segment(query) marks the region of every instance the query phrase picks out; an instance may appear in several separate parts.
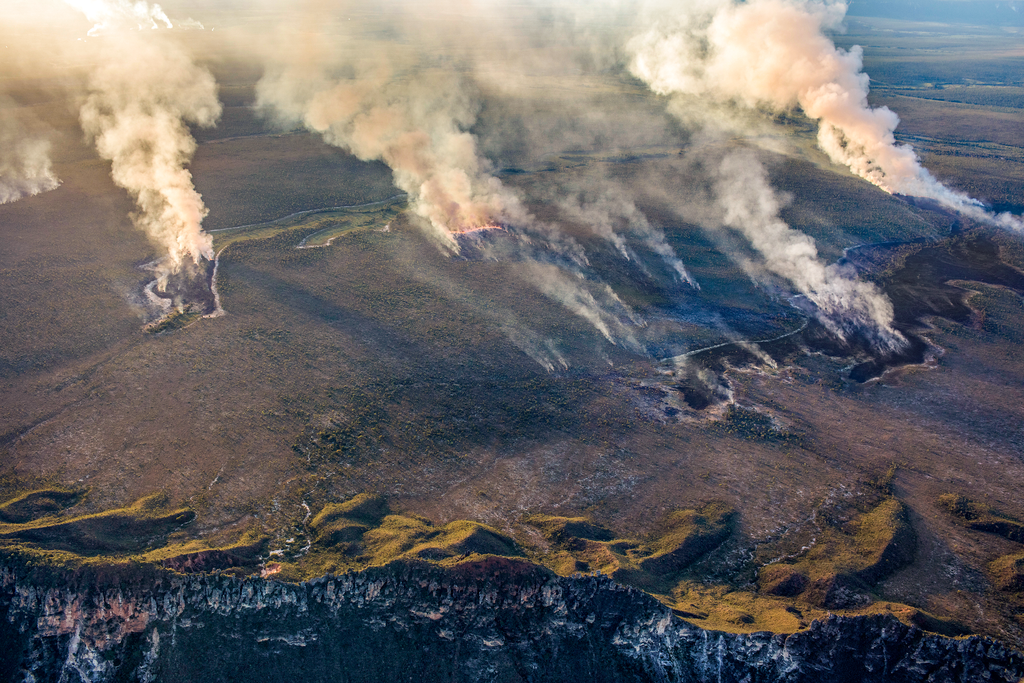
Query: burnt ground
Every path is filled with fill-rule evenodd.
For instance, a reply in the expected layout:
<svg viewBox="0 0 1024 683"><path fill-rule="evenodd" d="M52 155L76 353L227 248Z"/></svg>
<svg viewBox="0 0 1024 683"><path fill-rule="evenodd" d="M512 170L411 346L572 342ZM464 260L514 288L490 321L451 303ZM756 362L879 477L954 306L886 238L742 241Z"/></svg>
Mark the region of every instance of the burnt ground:
<svg viewBox="0 0 1024 683"><path fill-rule="evenodd" d="M904 347L894 352L879 352L864 338L838 339L814 318L809 318L803 328L781 338L757 343L755 349L736 343L687 354L690 366L680 370L681 381L678 388L687 404L698 411L729 399L720 389L722 374L730 367L758 366L765 363L763 353L779 364L792 363L800 354L818 353L837 358L852 358L856 362L842 374L849 380L862 383L879 378L887 371L905 366L923 364L936 350L928 340L931 319L937 317L963 325L978 325L981 312L970 305L970 299L977 293L962 285L971 282L1002 288L1019 296L1024 295L1024 273L1001 258L998 240L1006 238L994 230L962 219L948 238L861 246L849 250L841 263L855 266L862 276L874 280L893 304L894 326L906 339ZM720 381L710 383L700 377L701 371L714 373Z"/></svg>
<svg viewBox="0 0 1024 683"><path fill-rule="evenodd" d="M997 235L974 231L910 249L879 282L910 282L927 307L907 296L908 327L937 350L926 364L896 366L870 383L848 378L857 356L809 349L807 329L761 349L777 359L775 368L728 345L695 357L694 367L721 374L721 391L738 411L712 400L700 411L679 400L679 378L665 375L663 366L610 346L587 362L601 337L515 281L515 266L488 261L448 261L400 221L387 233L355 233L326 249L295 251L302 233L234 245L222 255L219 285L227 315L161 334L132 336L87 362L9 382L3 458L18 482L38 477L90 490L79 512L117 508L155 490L196 511L196 521L179 533L217 546L255 529L270 536L270 549L302 536L305 512L365 491L384 494L393 508L441 522L479 520L529 543L543 544L522 520L530 513L585 514L625 537L642 537L670 510L724 500L738 511L737 535L701 565L707 577L741 587L749 580L751 548L798 548L814 538L817 511L869 495L890 470L892 491L909 509L919 543L915 562L881 583L877 593L1015 643L1023 642L1015 616L1021 609L989 583L987 564L1017 547L1007 540L960 526L935 502L944 493L961 493L987 501L1008 515L1022 517L1024 385L1019 357L1020 297L1004 285L978 285L978 280L1009 281L1012 244ZM495 328L496 314L527 321L542 334L575 342L563 348L571 367L549 373ZM463 287L486 294L488 306L473 309ZM461 286L430 280L442 268ZM802 321L792 316L776 327L792 331ZM934 279L925 287L917 271Z"/></svg>
<svg viewBox="0 0 1024 683"><path fill-rule="evenodd" d="M182 308L191 308L205 315L212 313L216 310L216 300L212 288L215 262L210 260L202 259L198 264L186 262L180 270L169 275L163 288L154 290L156 296L170 300L175 307Z"/></svg>

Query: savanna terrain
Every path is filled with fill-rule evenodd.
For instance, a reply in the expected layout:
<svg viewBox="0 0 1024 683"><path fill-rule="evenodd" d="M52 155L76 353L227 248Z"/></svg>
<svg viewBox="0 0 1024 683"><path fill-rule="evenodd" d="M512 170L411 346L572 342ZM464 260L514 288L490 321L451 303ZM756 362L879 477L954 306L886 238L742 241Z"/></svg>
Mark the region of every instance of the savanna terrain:
<svg viewBox="0 0 1024 683"><path fill-rule="evenodd" d="M59 189L0 207L0 545L7 554L71 566L142 561L184 571L266 572L291 581L410 557L451 564L485 553L523 557L565 574L599 571L653 593L695 624L735 630L798 630L826 612L888 611L923 628L949 635L983 633L1024 648L1024 248L1021 237L884 193L828 161L796 111L781 143L757 147L774 186L789 198L781 217L811 237L828 262L846 258L893 299L900 330L917 341L913 356L878 360L856 345L830 343L779 285L752 281L732 256L740 248L685 217L706 195L706 161L750 144L738 139L709 143L680 129L664 115L664 102L622 73L595 73L572 83L539 83L529 117L487 91L475 130L499 180L519 193L532 216L553 221L552 197L599 181L629 191L701 288L683 282L642 243L628 261L581 223L563 227L587 252L593 277L619 296L636 344L613 343L577 311L538 286L559 264L479 257L475 239L500 241L501 234L464 238L460 255L445 254L418 229L384 164L363 162L306 132L280 129L253 110L258 71L210 56L225 110L218 128L195 132L200 145L189 170L210 211L205 223L218 253L214 282L224 314L159 326L144 294L156 250L130 222L133 206L76 128L74 108L44 82L20 82L12 97L52 128ZM887 105L903 119L896 138L914 146L935 176L1001 210L1024 210L1024 51L1018 31L851 17L839 43L863 45L874 105ZM587 102L607 126L607 135L578 139L562 117L566 101ZM548 138L526 152L505 142L510 129ZM605 102L633 102L629 116Z"/></svg>

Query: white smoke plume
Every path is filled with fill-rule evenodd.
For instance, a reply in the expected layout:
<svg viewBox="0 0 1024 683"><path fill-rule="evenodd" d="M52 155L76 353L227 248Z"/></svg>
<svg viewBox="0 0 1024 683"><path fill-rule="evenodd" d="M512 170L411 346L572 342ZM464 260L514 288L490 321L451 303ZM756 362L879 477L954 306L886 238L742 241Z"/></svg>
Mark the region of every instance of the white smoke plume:
<svg viewBox="0 0 1024 683"><path fill-rule="evenodd" d="M388 51L388 46L373 45L374 56L370 63L358 60L332 60L329 48L316 48L316 36L304 50L289 50L283 64L272 64L257 87L257 105L285 122L296 122L322 136L327 143L346 149L362 160L381 160L392 169L396 186L408 193L413 210L428 222L433 237L447 250L459 252L456 234L502 223L526 221L516 198L487 172L487 163L478 152L476 140L467 130L474 121L478 105L470 93L472 87L451 70L422 68L401 63L401 57ZM331 73L348 72L339 78Z"/></svg>
<svg viewBox="0 0 1024 683"><path fill-rule="evenodd" d="M576 315L587 321L614 345L619 345L637 353L645 353L644 347L636 340L633 330L643 322L629 307L624 304L609 286L600 284L587 287L585 281L577 277L577 281L572 280L570 274L554 265L534 262L526 265L526 276L543 294L560 303Z"/></svg>
<svg viewBox="0 0 1024 683"><path fill-rule="evenodd" d="M207 70L196 65L182 48L157 33L118 33L103 37L102 61L89 76L87 95L80 111L81 128L92 138L101 157L112 161L112 179L132 195L140 210L132 217L136 225L167 251L168 259L163 266L164 274L179 271L189 258L194 262L213 258L212 239L202 230L201 223L207 212L200 195L195 191L187 164L195 152L196 144L186 124L212 126L222 112L214 79Z"/></svg>
<svg viewBox="0 0 1024 683"><path fill-rule="evenodd" d="M865 335L875 348L882 351L898 350L906 343L904 337L892 327L893 309L891 302L874 284L858 280L855 273L847 273L837 264L827 265L819 256L813 239L787 225L779 216L780 204L758 159L750 152L733 152L722 160L715 185L716 199L724 213L723 224L744 235L750 243L764 258L764 267L771 272L788 280L814 304L819 321L841 340L856 334ZM739 261L751 275L756 276L754 263Z"/></svg>
<svg viewBox="0 0 1024 683"><path fill-rule="evenodd" d="M494 72L476 61L481 38L473 36L487 21L452 12L438 22L439 7L397 3L388 24L389 39L366 39L359 26L333 21L346 8L343 3L332 7L334 14L315 4L312 13L291 30L281 49L270 55L265 73L257 87L257 107L288 126L297 124L363 160L381 160L391 168L395 184L409 195L411 207L429 234L446 252L459 253L465 243L487 258L523 260L528 281L549 297L588 322L611 342L639 351L640 347L629 328L639 321L605 285L582 281L573 270L586 268L586 257L578 243L553 224L539 221L528 213L517 195L496 178L470 129L476 123L481 103L475 75ZM566 363L554 348L504 326L507 336L549 370ZM512 227L513 238L493 241L478 239L489 227ZM648 230L650 245L666 258L674 256L663 238ZM570 268L564 271L549 261L559 261ZM679 262L680 277L689 277Z"/></svg>
<svg viewBox="0 0 1024 683"><path fill-rule="evenodd" d="M873 108L868 105L869 78L862 70L862 49L856 46L848 51L836 47L825 31L840 29L847 3L829 0L710 0L691 4L629 42L630 70L659 94L690 96L726 103L736 103L751 109L762 107L779 112L799 107L806 116L819 122L818 144L831 158L887 192L926 197L981 221L1024 230L1024 221L1009 214L994 215L986 212L980 202L941 184L923 167L911 146L897 144L893 135L900 119L887 107Z"/></svg>
<svg viewBox="0 0 1024 683"><path fill-rule="evenodd" d="M19 121L4 98L0 97L0 204L12 202L24 197L34 195L57 188L60 182L53 171L50 156L50 144L47 139L30 134Z"/></svg>
<svg viewBox="0 0 1024 683"><path fill-rule="evenodd" d="M663 231L652 224L631 198L624 188L604 180L587 178L587 187L574 193L565 194L555 201L565 216L586 226L595 234L613 244L618 252L627 260L636 262L643 268L636 255L628 245L627 236L638 240L662 259L679 279L698 289L699 285L692 277L667 241Z"/></svg>

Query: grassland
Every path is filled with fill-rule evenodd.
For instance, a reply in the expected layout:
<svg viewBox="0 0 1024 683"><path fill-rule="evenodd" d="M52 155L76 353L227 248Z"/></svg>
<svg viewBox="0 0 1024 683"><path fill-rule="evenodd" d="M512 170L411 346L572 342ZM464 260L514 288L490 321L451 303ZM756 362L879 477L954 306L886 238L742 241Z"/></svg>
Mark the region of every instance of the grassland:
<svg viewBox="0 0 1024 683"><path fill-rule="evenodd" d="M851 614L888 610L908 622L942 633L962 626L900 604L877 604L850 591L867 588L906 562L905 553L893 552L906 526L901 505L890 499L855 520L856 531L850 540L836 544L836 532L823 544L829 559L822 565L809 553L796 565L770 565L761 569L761 589L730 590L725 586L709 587L694 565L736 532L737 512L721 502L668 513L645 539L616 538L613 531L586 518L533 514L523 519L525 525L542 533L534 542L515 538L485 524L461 519L438 525L420 515L395 513L381 496L361 494L341 503L328 503L314 516L310 511L282 548L268 551L268 538L252 529L232 539L188 539L183 531L196 517L191 510L169 510L164 496L149 496L126 507L97 514L76 514L74 509L88 492L46 488L24 493L2 504L0 512L8 521L0 525L0 555L12 561L73 572L76 576L122 572L128 581L144 572L218 572L243 576L257 572L284 581L296 581L405 561L422 561L449 566L493 556L531 561L561 575L599 572L654 594L682 617L706 627L745 632L764 630L793 633L830 610ZM796 572L794 566L827 572L804 590L777 570ZM997 576L1011 576L1003 587L1015 588L1020 561L1005 557L993 564ZM851 595L866 599L851 603Z"/></svg>
<svg viewBox="0 0 1024 683"><path fill-rule="evenodd" d="M638 246L647 274L582 225L563 226L590 254L592 272L649 322L633 329L647 356L610 344L586 321L541 294L520 262L448 259L423 237L398 204L287 217L297 212L371 203L396 195L385 168L361 162L308 136L277 132L248 109L254 75L235 72L222 96L231 107L222 129L205 135L191 170L207 203L220 259L218 285L226 315L148 336L131 302L148 275L138 268L156 255L126 217L132 206L78 139L72 120L51 119L63 137L57 169L65 184L55 192L0 208L0 343L2 367L0 534L6 547L39 560L69 563L148 563L174 569L255 573L277 564L277 578L296 579L414 556L445 564L486 553L526 557L561 573L604 571L651 591L695 623L738 630L796 630L830 609L893 611L932 630L981 632L1024 644L1017 542L951 515L939 496L964 496L998 519L1023 520L1021 296L1004 286L957 279L951 291L973 291L963 318L930 317L920 324L933 349L928 361L862 385L847 381L850 358L798 353L780 367L752 364L724 369L734 407L705 411L666 411L680 401L661 359L737 338L766 338L792 330L801 321L775 286L751 282L719 241L680 211L706 200L703 162L723 154L722 146L695 156L653 99L642 99L640 123L620 145L568 131L560 148L519 150L499 137L517 113L484 105L478 132L504 183L520 192L539 221L559 218L550 199L598 181L627 191L700 282L700 291L669 278L658 260ZM867 63L883 81L876 94L905 117L904 139L925 143L925 161L946 179L999 205L1016 205L1022 140L1012 126L1021 84L991 73L976 36L885 34L886 54L877 27L847 37L868 44ZM813 237L828 260L863 242L946 237L951 221L895 199L827 163L812 147L802 126L788 155L764 155L774 184L792 197L783 218ZM556 130L564 98L553 93L534 130ZM1000 238L997 256L1014 268L1024 265L1018 237ZM617 91L639 99L637 84L611 79L593 101L609 102ZM553 351L568 362L549 371L530 356ZM893 277L907 262L894 257L878 277ZM607 120L635 124L637 120L616 109ZM944 39L968 52L941 56Z"/></svg>

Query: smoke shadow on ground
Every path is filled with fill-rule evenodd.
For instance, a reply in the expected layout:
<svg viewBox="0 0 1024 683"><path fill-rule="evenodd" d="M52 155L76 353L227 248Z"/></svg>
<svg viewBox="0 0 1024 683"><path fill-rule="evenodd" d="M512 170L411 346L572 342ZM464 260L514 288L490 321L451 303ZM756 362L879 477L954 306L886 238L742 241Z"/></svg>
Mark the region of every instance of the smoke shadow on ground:
<svg viewBox="0 0 1024 683"><path fill-rule="evenodd" d="M369 317L355 310L340 305L310 290L269 275L264 271L236 261L231 263L232 277L262 291L260 299L275 302L294 312L331 326L351 339L373 347L373 355L388 364L430 363L439 359L431 359L429 347L408 340L398 327L382 324L380 320Z"/></svg>
<svg viewBox="0 0 1024 683"><path fill-rule="evenodd" d="M497 336L479 348L468 349L458 340L440 346L410 336L407 330L331 300L300 285L284 281L241 262L231 262L231 278L257 291L257 299L283 308L289 314L327 326L348 338L349 359L357 367L358 379L320 376L316 414L305 415L306 428L295 439L294 450L306 460L310 469L356 463L385 461L398 456L417 462L427 459L448 460L479 446L504 448L532 441L544 444L559 436L587 434L596 439L604 439L628 426L631 410L613 410L601 403L605 379L586 369L549 373L521 354L505 339ZM600 428L589 427L600 419Z"/></svg>

